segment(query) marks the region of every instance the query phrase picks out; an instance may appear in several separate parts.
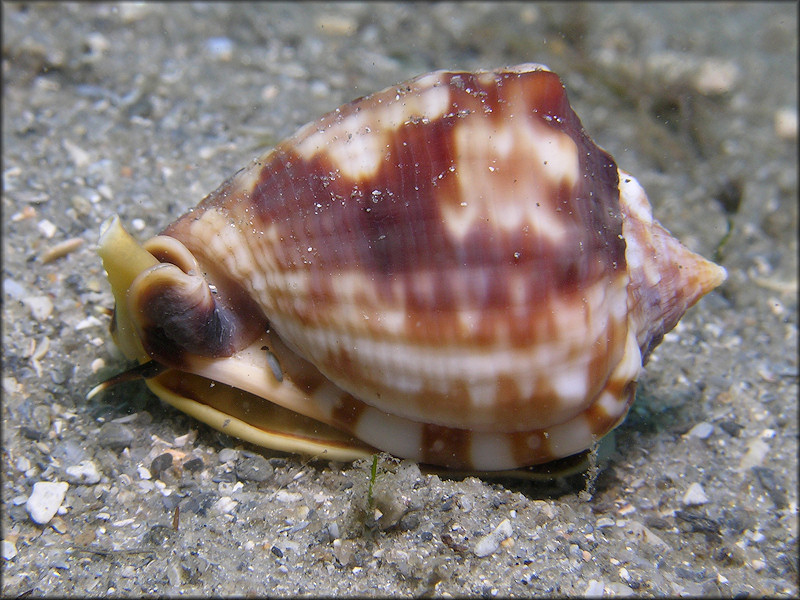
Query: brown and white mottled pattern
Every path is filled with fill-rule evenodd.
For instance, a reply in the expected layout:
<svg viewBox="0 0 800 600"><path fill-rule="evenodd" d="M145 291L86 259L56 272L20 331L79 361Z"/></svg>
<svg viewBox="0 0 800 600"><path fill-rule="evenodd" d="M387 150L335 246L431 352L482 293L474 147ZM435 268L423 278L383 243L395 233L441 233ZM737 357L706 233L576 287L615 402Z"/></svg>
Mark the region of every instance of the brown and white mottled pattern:
<svg viewBox="0 0 800 600"><path fill-rule="evenodd" d="M348 104L314 121L231 178L162 234L182 243L183 251L157 244L147 250L176 266L141 274L134 283L133 312L147 316L136 328L146 352L162 363L234 385L345 430L373 446L417 460L456 467L499 469L546 461L583 450L622 420L630 404L642 361L691 304L722 281L723 271L686 250L653 220L644 193L584 131L557 76L540 65L521 65L507 69L475 73L437 71ZM300 360L281 382L269 382L270 368L252 348L268 343L282 366ZM267 342L261 337L267 323L276 339Z"/></svg>

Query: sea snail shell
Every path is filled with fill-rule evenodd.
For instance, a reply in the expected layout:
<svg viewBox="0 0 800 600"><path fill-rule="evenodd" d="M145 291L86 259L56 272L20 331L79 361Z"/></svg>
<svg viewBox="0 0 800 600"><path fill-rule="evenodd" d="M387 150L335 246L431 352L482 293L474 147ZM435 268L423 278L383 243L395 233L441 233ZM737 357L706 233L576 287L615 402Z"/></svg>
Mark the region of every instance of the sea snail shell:
<svg viewBox="0 0 800 600"><path fill-rule="evenodd" d="M376 448L422 462L457 468L498 470L544 462L582 451L622 421L633 399L636 380L649 354L691 305L726 279L725 270L686 249L653 218L644 190L586 135L557 75L540 65L526 64L488 72L433 72L345 105L311 123L242 170L141 248L114 220L106 226L99 247L117 303L112 330L125 355L142 363L151 360L168 369L147 382L160 397L231 434L278 449L314 452L324 447L331 458L352 458ZM360 442L292 413L300 414L350 434Z"/></svg>

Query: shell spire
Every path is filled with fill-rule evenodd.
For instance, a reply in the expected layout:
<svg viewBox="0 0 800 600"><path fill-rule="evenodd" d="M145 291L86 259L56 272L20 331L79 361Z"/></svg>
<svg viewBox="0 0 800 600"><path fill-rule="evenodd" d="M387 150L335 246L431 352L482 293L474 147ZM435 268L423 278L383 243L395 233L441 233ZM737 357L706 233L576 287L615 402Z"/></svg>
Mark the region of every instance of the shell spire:
<svg viewBox="0 0 800 600"><path fill-rule="evenodd" d="M673 329L684 313L702 297L720 285L727 277L726 270L687 248L657 221L652 216L651 208L644 191L637 181L627 173L620 171L620 203L623 214L623 230L626 241L626 258L630 277L629 290L629 306L644 364L666 333Z"/></svg>

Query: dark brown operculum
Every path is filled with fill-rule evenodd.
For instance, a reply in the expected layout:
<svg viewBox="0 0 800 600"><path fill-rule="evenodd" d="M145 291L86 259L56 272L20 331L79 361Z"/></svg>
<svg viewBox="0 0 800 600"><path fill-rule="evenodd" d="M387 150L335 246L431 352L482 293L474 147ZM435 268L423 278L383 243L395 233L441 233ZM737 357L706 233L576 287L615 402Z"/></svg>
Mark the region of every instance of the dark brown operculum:
<svg viewBox="0 0 800 600"><path fill-rule="evenodd" d="M216 273L199 275L199 266L180 243L160 235L161 244L149 242L148 250L163 262L141 273L133 282L128 293L129 310L143 347L149 356L160 363L178 368L184 365L188 355L216 358L228 356L250 343L266 328L266 320L260 310L240 287L223 275Z"/></svg>

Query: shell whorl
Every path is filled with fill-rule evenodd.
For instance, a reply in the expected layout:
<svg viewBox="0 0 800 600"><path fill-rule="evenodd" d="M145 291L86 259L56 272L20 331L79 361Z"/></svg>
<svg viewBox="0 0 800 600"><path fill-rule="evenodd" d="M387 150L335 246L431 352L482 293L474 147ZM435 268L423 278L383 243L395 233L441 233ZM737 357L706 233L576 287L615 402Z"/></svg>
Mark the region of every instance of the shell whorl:
<svg viewBox="0 0 800 600"><path fill-rule="evenodd" d="M629 286L629 307L634 330L645 362L666 333L672 329L687 310L703 296L720 285L727 277L726 270L686 248L653 218L651 208L643 189L633 177L620 171L620 203L624 218L623 233L627 243L626 254L631 282Z"/></svg>
<svg viewBox="0 0 800 600"><path fill-rule="evenodd" d="M724 270L687 250L653 219L644 191L585 132L557 75L538 64L483 72L433 72L345 105L308 125L239 172L144 247L143 271L114 295L129 308L119 319L126 332L134 328L139 341L122 340L141 361L141 350L160 363L247 390L339 428L380 449L417 460L454 467L501 469L542 462L581 451L620 422L630 405L643 361L693 302L724 280ZM264 361L265 348L283 370L280 385L263 374L276 366ZM160 389L178 386L166 373ZM152 257L172 265L149 266Z"/></svg>
<svg viewBox="0 0 800 600"><path fill-rule="evenodd" d="M246 285L282 338L341 387L384 411L414 420L467 429L524 431L559 423L582 411L600 391L624 352L627 334L625 250L615 162L589 139L567 101L562 84L554 72L536 68L473 74L437 72L346 105L305 128L236 176L164 233L178 237L204 263L224 261L229 275Z"/></svg>

